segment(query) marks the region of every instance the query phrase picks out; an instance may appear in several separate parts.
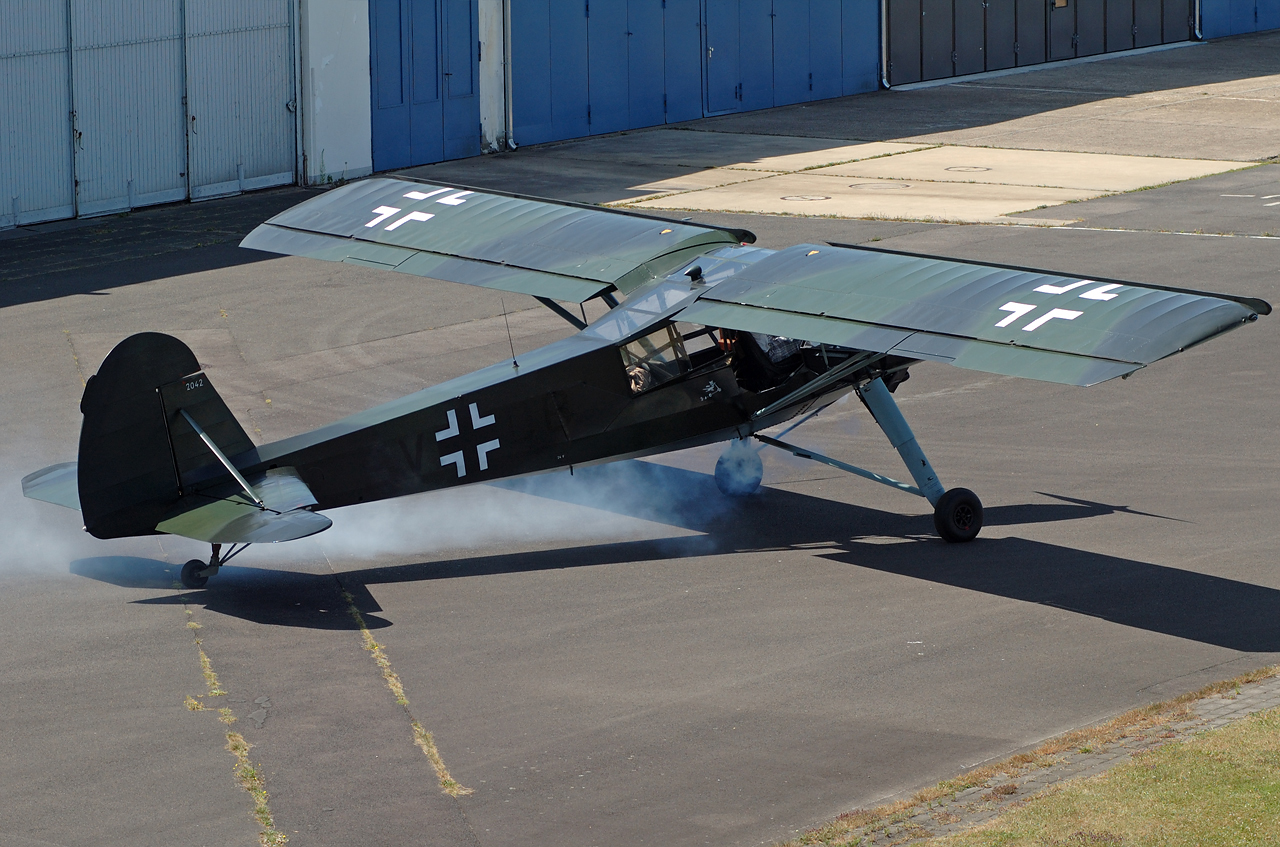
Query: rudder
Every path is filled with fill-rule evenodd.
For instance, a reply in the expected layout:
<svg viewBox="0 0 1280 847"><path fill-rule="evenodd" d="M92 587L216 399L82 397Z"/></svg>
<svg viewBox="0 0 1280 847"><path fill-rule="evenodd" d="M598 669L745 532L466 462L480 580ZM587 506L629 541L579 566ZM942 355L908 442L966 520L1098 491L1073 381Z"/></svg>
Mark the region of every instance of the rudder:
<svg viewBox="0 0 1280 847"><path fill-rule="evenodd" d="M80 505L86 530L99 539L156 533L156 527L173 508L186 486L211 473L218 460L206 450L180 413L184 409L205 429L224 452L232 456L252 448L252 442L208 381L192 351L179 339L160 333L140 333L123 340L113 349L87 384L80 406L83 416L77 474Z"/></svg>

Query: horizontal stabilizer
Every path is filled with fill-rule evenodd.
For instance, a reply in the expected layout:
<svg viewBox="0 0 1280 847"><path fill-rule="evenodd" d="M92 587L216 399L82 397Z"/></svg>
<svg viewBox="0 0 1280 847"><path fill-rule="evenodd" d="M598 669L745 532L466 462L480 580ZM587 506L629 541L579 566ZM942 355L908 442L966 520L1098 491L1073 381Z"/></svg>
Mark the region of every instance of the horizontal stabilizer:
<svg viewBox="0 0 1280 847"><path fill-rule="evenodd" d="M474 190L462 190L398 178L371 178L328 191L281 213L255 229L240 243L244 248L389 269L413 275L572 302L581 302L616 290L624 294L716 247L754 241L750 232L680 222L595 207Z"/></svg>
<svg viewBox="0 0 1280 847"><path fill-rule="evenodd" d="M158 531L216 544L243 543L271 543L293 540L313 535L330 527L333 523L325 516L308 510L318 502L293 468L275 468L248 478L249 486L265 508L255 503L235 483L183 497L171 514L155 526Z"/></svg>
<svg viewBox="0 0 1280 847"><path fill-rule="evenodd" d="M65 462L48 467L25 476L22 480L23 495L29 498L51 503L79 511L80 507L77 478L77 462Z"/></svg>

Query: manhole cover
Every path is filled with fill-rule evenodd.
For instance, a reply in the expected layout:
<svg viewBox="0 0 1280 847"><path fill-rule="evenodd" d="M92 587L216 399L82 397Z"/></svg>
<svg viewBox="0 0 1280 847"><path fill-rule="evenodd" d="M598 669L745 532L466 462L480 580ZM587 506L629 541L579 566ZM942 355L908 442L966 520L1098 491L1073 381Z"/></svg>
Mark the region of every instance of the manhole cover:
<svg viewBox="0 0 1280 847"><path fill-rule="evenodd" d="M956 172L963 172L967 173L978 172L983 172L990 171L990 168L978 166L955 166L946 168L947 171Z"/></svg>
<svg viewBox="0 0 1280 847"><path fill-rule="evenodd" d="M850 188L864 190L903 190L912 187L908 184L891 182L873 182L871 183L861 183L848 185Z"/></svg>
<svg viewBox="0 0 1280 847"><path fill-rule="evenodd" d="M820 195L790 195L779 198L786 201L819 201L832 199L828 196Z"/></svg>

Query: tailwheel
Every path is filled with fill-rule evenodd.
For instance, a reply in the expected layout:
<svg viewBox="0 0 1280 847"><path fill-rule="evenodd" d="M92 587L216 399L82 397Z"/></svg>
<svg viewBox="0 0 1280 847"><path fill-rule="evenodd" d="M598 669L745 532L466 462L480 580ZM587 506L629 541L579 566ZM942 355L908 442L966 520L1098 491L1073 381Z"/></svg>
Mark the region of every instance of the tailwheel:
<svg viewBox="0 0 1280 847"><path fill-rule="evenodd" d="M983 524L983 508L978 496L968 489L956 488L945 492L935 505L934 518L935 528L942 539L951 543L969 542L978 536Z"/></svg>
<svg viewBox="0 0 1280 847"><path fill-rule="evenodd" d="M182 568L180 577L182 585L189 589L196 589L203 588L207 583L210 577L200 575L201 572L208 568L208 563L198 559L192 559L185 563Z"/></svg>

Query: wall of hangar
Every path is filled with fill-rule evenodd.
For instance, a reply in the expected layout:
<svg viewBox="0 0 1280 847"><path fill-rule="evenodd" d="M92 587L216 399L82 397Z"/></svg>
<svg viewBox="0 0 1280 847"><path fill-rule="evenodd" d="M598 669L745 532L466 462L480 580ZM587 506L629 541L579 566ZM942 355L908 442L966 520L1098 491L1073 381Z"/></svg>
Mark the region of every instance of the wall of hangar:
<svg viewBox="0 0 1280 847"><path fill-rule="evenodd" d="M1195 0L887 0L887 68L890 85L896 85L1191 40L1195 33Z"/></svg>
<svg viewBox="0 0 1280 847"><path fill-rule="evenodd" d="M1213 38L1257 32L1280 28L1280 0L1201 0L1202 35L1206 38Z"/></svg>
<svg viewBox="0 0 1280 847"><path fill-rule="evenodd" d="M295 120L292 5L288 0L76 0L61 4L40 0L0 0L0 80L0 226L13 226L66 217L106 214L158 203L225 195L295 180Z"/></svg>
<svg viewBox="0 0 1280 847"><path fill-rule="evenodd" d="M516 143L529 144L664 124L706 116L778 106L874 90L879 85L879 0L510 0L512 132Z"/></svg>

